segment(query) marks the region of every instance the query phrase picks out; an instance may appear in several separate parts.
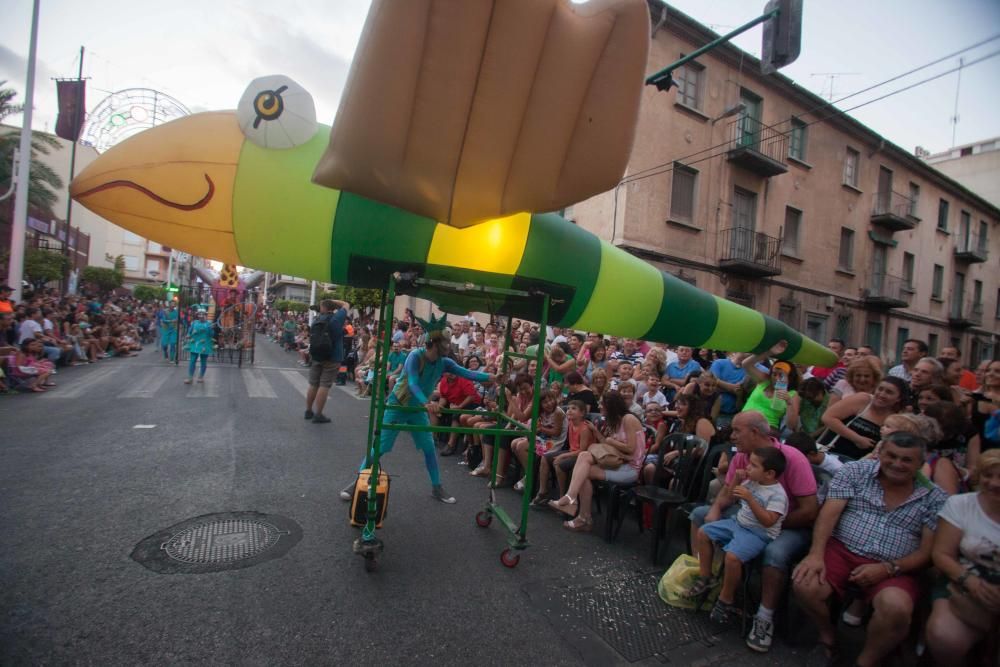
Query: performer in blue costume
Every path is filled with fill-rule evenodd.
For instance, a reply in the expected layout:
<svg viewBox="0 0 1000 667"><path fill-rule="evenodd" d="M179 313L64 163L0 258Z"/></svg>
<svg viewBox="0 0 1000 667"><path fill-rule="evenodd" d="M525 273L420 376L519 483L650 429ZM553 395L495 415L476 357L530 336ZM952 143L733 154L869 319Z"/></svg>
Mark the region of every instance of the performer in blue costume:
<svg viewBox="0 0 1000 667"><path fill-rule="evenodd" d="M168 305L166 311L157 313L157 317L159 326L160 345L164 355L164 358L171 362L176 361L177 345L177 328L178 314L175 305L172 301Z"/></svg>
<svg viewBox="0 0 1000 667"><path fill-rule="evenodd" d="M428 413L438 414L441 406L429 400L445 371L477 382L496 382L496 375L467 370L448 357L451 337L445 329L447 322L445 317L435 320L433 314L429 323L418 318L425 331L425 348L411 350L404 363L402 375L387 399L387 408L384 414L384 423L430 425ZM441 485L433 433L412 431L415 447L423 452L427 469L432 485L432 497L448 504L454 504L457 500L445 491ZM392 450L399 431L389 428L382 428L380 439L380 452L383 457ZM411 413L393 410L392 405L424 406L428 412ZM352 500L354 492L353 483L339 494L343 500ZM374 456L374 452L368 452L359 469L367 469L369 459Z"/></svg>
<svg viewBox="0 0 1000 667"><path fill-rule="evenodd" d="M184 384L191 384L193 379L197 362L200 357L200 370L198 382L203 383L208 357L214 353L214 333L215 325L207 320L207 312L203 309L197 309L196 319L191 325L188 331L187 347L190 357L188 369L188 376Z"/></svg>

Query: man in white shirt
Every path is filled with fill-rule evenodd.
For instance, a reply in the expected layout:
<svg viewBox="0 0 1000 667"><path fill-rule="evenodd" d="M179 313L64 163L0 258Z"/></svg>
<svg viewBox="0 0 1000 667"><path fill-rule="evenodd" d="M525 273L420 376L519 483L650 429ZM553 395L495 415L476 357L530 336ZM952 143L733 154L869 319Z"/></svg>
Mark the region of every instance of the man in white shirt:
<svg viewBox="0 0 1000 667"><path fill-rule="evenodd" d="M916 339L909 339L905 341L901 350L901 363L893 367L889 370L889 375L900 378L909 383L911 380L911 373L917 362L928 354L928 346L926 342Z"/></svg>

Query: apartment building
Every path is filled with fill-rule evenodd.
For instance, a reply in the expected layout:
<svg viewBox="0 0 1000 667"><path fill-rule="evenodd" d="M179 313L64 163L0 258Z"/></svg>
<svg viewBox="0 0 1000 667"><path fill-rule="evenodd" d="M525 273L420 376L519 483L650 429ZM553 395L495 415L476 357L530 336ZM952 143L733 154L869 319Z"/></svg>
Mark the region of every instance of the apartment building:
<svg viewBox="0 0 1000 667"><path fill-rule="evenodd" d="M918 147L916 151L927 163L974 191L996 206L1000 206L1000 137L957 146L947 151L931 154Z"/></svg>
<svg viewBox="0 0 1000 667"><path fill-rule="evenodd" d="M618 188L568 208L564 215L610 242L699 287L775 317L821 341L836 336L856 344L869 343L885 358L896 359L905 338L921 338L935 351L946 344L958 344L966 362L997 355L1000 350L1000 271L1000 210L980 196L848 116L836 113L824 100L780 74L761 76L759 60L733 46L724 44L673 74L678 85L665 94L648 85L643 94L637 135L627 174ZM692 19L657 2L650 2L654 28L647 70L650 74L714 39L717 35Z"/></svg>

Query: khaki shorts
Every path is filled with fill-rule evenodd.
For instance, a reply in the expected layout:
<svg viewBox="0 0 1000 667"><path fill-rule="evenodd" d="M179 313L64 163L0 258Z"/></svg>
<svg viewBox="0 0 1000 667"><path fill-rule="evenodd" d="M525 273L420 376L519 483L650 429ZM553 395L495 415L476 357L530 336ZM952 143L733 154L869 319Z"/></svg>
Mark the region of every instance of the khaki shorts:
<svg viewBox="0 0 1000 667"><path fill-rule="evenodd" d="M340 363L333 361L318 361L314 360L310 366L309 381L309 386L331 387L339 369Z"/></svg>

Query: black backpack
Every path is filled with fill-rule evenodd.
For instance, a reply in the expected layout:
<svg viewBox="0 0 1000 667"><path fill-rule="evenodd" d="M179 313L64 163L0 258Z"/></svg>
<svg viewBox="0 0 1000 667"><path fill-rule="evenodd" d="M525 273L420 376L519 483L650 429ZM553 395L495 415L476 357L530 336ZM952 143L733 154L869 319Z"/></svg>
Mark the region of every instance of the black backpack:
<svg viewBox="0 0 1000 667"><path fill-rule="evenodd" d="M329 316L321 316L316 318L310 328L310 343L309 354L314 360L323 361L332 359L334 351L333 341L330 336L329 329Z"/></svg>

